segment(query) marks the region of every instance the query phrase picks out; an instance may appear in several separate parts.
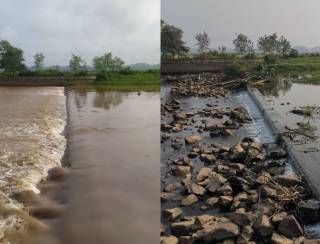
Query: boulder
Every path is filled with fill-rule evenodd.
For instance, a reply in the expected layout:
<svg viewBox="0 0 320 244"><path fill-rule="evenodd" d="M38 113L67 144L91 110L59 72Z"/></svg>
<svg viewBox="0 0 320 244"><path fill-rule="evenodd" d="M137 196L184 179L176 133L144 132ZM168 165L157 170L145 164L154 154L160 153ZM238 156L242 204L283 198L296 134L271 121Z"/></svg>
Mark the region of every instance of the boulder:
<svg viewBox="0 0 320 244"><path fill-rule="evenodd" d="M233 199L233 197L231 196L220 196L219 199L219 203L222 208L226 208L231 206Z"/></svg>
<svg viewBox="0 0 320 244"><path fill-rule="evenodd" d="M185 142L188 144L193 144L199 142L203 139L200 135L191 135L185 138Z"/></svg>
<svg viewBox="0 0 320 244"><path fill-rule="evenodd" d="M279 233L280 233L288 237L298 237L304 234L303 233L303 232L300 225L296 219L293 215L289 215L289 216L284 217L282 221L279 224L278 229Z"/></svg>
<svg viewBox="0 0 320 244"><path fill-rule="evenodd" d="M215 219L216 218L210 215L200 215L202 216L197 216L195 219L195 225L198 225L201 229L205 228L210 225L214 223Z"/></svg>
<svg viewBox="0 0 320 244"><path fill-rule="evenodd" d="M278 225L283 219L283 218L287 216L287 213L285 212L281 212L274 214L272 217L272 222L276 225Z"/></svg>
<svg viewBox="0 0 320 244"><path fill-rule="evenodd" d="M181 200L181 205L184 206L189 206L194 204L199 201L198 200L198 199L196 195L194 194L190 194L190 195L186 197Z"/></svg>
<svg viewBox="0 0 320 244"><path fill-rule="evenodd" d="M274 177L274 180L281 185L287 187L292 187L301 184L301 180L298 176L291 174L293 175L279 175Z"/></svg>
<svg viewBox="0 0 320 244"><path fill-rule="evenodd" d="M273 197L277 195L277 191L270 187L265 185L264 184L261 188L261 196L264 198Z"/></svg>
<svg viewBox="0 0 320 244"><path fill-rule="evenodd" d="M240 231L239 227L235 224L231 222L228 222L224 223L215 223L205 228L202 233L202 239L207 242L219 241L231 238L235 238L239 235Z"/></svg>
<svg viewBox="0 0 320 244"><path fill-rule="evenodd" d="M170 183L165 186L164 191L167 192L171 192L179 190L182 186L183 185L179 182L173 182L175 183Z"/></svg>
<svg viewBox="0 0 320 244"><path fill-rule="evenodd" d="M234 162L243 161L245 159L246 155L246 153L244 149L243 148L239 142L238 144L237 144L232 147L231 148L229 152L229 156L231 161L236 161Z"/></svg>
<svg viewBox="0 0 320 244"><path fill-rule="evenodd" d="M212 154L201 154L200 157L201 160L207 163L212 163L216 161L216 157Z"/></svg>
<svg viewBox="0 0 320 244"><path fill-rule="evenodd" d="M284 158L286 155L287 154L285 150L279 147L274 147L276 148L271 149L269 153L269 157L273 159L277 159Z"/></svg>
<svg viewBox="0 0 320 244"><path fill-rule="evenodd" d="M265 215L260 215L255 222L253 226L254 231L260 235L260 236L264 237L271 236L273 232L273 227L270 221L269 216Z"/></svg>
<svg viewBox="0 0 320 244"><path fill-rule="evenodd" d="M271 243L274 244L293 244L293 241L289 239L284 236L277 233L278 232L273 232L271 239Z"/></svg>
<svg viewBox="0 0 320 244"><path fill-rule="evenodd" d="M197 226L194 224L194 220L187 220L189 221L185 221L173 223L172 222L171 227L172 233L176 236L184 236L189 234L197 230Z"/></svg>
<svg viewBox="0 0 320 244"><path fill-rule="evenodd" d="M190 174L191 170L191 167L187 166L175 166L173 169L174 174L177 175L185 177L186 175Z"/></svg>
<svg viewBox="0 0 320 244"><path fill-rule="evenodd" d="M238 225L244 227L242 226L246 226L250 224L250 222L251 222L248 214L244 212L236 212L238 211L231 213L226 216L233 222Z"/></svg>
<svg viewBox="0 0 320 244"><path fill-rule="evenodd" d="M208 198L205 202L206 205L212 207L214 207L216 204L217 206L217 204L219 200L219 198L215 197L212 197Z"/></svg>
<svg viewBox="0 0 320 244"><path fill-rule="evenodd" d="M171 222L175 220L179 217L180 217L183 212L180 208L173 208L171 209L165 209L162 211L162 215L164 219L168 220L172 221Z"/></svg>
<svg viewBox="0 0 320 244"><path fill-rule="evenodd" d="M202 167L198 173L196 179L197 182L200 182L204 180L210 176L212 171L211 169L206 167Z"/></svg>
<svg viewBox="0 0 320 244"><path fill-rule="evenodd" d="M195 195L200 195L200 196L205 194L206 193L206 189L203 187L199 185L193 183L191 186L192 193L197 194Z"/></svg>
<svg viewBox="0 0 320 244"><path fill-rule="evenodd" d="M160 242L162 244L178 244L179 242L178 238L177 238L174 236L168 236L166 237L161 237Z"/></svg>
<svg viewBox="0 0 320 244"><path fill-rule="evenodd" d="M237 239L237 244L247 244L249 242L252 237L254 232L251 226L249 225L243 227L239 236Z"/></svg>

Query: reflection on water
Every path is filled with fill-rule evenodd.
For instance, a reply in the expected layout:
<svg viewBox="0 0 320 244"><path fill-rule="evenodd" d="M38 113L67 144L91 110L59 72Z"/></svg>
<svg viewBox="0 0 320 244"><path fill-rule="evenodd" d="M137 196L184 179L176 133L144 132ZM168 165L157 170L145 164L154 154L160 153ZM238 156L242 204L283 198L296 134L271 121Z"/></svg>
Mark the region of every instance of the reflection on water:
<svg viewBox="0 0 320 244"><path fill-rule="evenodd" d="M278 121L282 124L291 127L297 127L297 123L301 123L308 124L312 127L316 127L318 130L315 131L316 135L320 137L320 121L318 117L312 118L294 114L289 111L296 109L301 109L302 107L309 106L320 107L320 101L319 97L320 91L320 86L307 84L291 83L290 85L287 83L282 83L272 89L262 92L269 101L272 106L273 110L282 116L282 121Z"/></svg>
<svg viewBox="0 0 320 244"><path fill-rule="evenodd" d="M70 174L61 185L57 198L66 202L66 210L62 217L53 223L55 234L59 239L60 243L77 244L86 243L158 243L158 231L160 227L159 178L160 146L159 138L160 114L160 98L159 93L138 92L88 91L69 90L67 94L68 98L69 123L67 132L68 144L66 155L66 162L71 165Z"/></svg>
<svg viewBox="0 0 320 244"><path fill-rule="evenodd" d="M284 96L291 88L293 83L292 83L291 79L285 78L280 79L274 80L269 83L266 84L259 89L259 90L263 95L267 96L271 96L275 97Z"/></svg>

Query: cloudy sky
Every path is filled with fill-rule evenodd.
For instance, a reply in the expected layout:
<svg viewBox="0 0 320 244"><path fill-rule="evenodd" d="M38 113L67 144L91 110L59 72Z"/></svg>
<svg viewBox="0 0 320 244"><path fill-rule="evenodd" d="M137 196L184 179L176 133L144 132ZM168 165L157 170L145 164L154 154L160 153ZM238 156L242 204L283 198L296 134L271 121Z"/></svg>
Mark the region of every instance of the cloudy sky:
<svg viewBox="0 0 320 244"><path fill-rule="evenodd" d="M160 10L160 0L27 0L0 0L0 39L5 39L11 42L15 46L22 48L25 53L25 58L28 65L33 65L33 55L37 52L43 52L46 57L46 65L67 65L72 53L79 54L83 56L90 65L94 56L103 54L104 52L111 51L116 55L122 58L129 64L140 62L155 63L159 63L159 54L160 32L159 28Z"/></svg>
<svg viewBox="0 0 320 244"><path fill-rule="evenodd" d="M243 33L249 36L252 40L256 41L257 37L266 34L276 32L281 35L285 35L294 45L304 45L308 47L320 46L320 13L319 15L320 4L320 0L162 0L161 9L161 17L167 22L182 28L185 33L184 38L189 46L194 46L194 34L206 30L212 41L212 47L216 47L222 44L228 47L232 47L232 41L236 33Z"/></svg>

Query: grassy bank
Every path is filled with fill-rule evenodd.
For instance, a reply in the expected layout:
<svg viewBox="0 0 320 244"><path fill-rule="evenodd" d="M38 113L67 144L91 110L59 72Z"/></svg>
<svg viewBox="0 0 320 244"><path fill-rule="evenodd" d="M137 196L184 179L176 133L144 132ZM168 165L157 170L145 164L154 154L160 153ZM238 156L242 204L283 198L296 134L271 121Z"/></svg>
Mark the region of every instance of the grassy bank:
<svg viewBox="0 0 320 244"><path fill-rule="evenodd" d="M308 57L288 58L284 58L278 59L276 63L271 65L275 70L277 75L284 76L288 76L294 78L295 82L315 84L320 84L320 57L312 57Z"/></svg>
<svg viewBox="0 0 320 244"><path fill-rule="evenodd" d="M155 71L151 70L153 71L132 71L125 73L127 72L113 72L108 74L106 79L104 80L98 80L94 83L97 85L118 86L123 86L121 85L130 86L136 86L136 85L140 86L144 85L153 86L160 86L160 75L159 71Z"/></svg>

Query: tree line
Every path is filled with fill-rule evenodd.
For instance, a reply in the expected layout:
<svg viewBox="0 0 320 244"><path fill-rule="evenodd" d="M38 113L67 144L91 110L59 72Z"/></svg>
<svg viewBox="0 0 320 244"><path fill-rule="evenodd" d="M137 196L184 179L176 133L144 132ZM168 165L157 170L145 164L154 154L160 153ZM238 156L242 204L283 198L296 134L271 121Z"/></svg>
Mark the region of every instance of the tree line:
<svg viewBox="0 0 320 244"><path fill-rule="evenodd" d="M182 55L186 54L190 52L190 48L186 46L185 42L182 39L183 35L183 31L179 28L161 21L161 52L162 56L167 56ZM291 43L282 35L280 36L276 33L271 34L262 36L257 39L256 48L260 51L265 54L276 54L285 57L294 57L298 56L298 51L292 47ZM256 51L254 43L249 37L241 33L237 34L233 42L234 50L238 53L246 56L247 57L254 57ZM203 33L199 33L195 35L196 44L198 48L198 52L201 53L211 52L210 45L211 41L208 34L204 31ZM219 46L217 52L221 54L226 53L226 46Z"/></svg>
<svg viewBox="0 0 320 244"><path fill-rule="evenodd" d="M22 49L12 46L9 41L1 40L0 43L0 71L7 75L18 75L24 73L31 70L25 65L24 53ZM92 63L96 73L97 77L102 78L100 79L106 78L108 72L122 71L128 69L125 65L125 63L120 57L113 56L111 52L108 52L100 56L93 57ZM86 74L88 71L88 66L84 59L80 55L72 54L69 63L69 70L75 74ZM34 67L35 71L41 74L42 71L44 71L45 57L43 53L39 52L34 55Z"/></svg>

